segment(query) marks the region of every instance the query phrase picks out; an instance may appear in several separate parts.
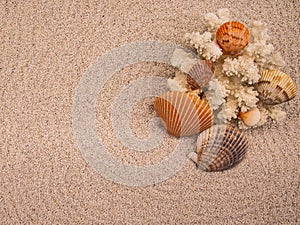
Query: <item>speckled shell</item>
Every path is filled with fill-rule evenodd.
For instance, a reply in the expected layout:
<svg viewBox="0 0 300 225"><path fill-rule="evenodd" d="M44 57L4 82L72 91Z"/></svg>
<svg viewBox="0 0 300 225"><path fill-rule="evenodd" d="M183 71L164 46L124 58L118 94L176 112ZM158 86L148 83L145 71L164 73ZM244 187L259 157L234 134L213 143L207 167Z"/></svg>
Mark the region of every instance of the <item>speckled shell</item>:
<svg viewBox="0 0 300 225"><path fill-rule="evenodd" d="M213 63L209 60L201 60L192 67L189 71L187 77L187 81L189 85L192 90L199 89L205 87L213 75L214 69Z"/></svg>
<svg viewBox="0 0 300 225"><path fill-rule="evenodd" d="M216 40L218 44L222 49L224 53L225 54L234 55L238 53L243 49L246 47L249 42L250 38L250 33L246 26L239 22L235 21L231 21L223 24L219 27L216 33Z"/></svg>
<svg viewBox="0 0 300 225"><path fill-rule="evenodd" d="M191 94L180 92L174 91L176 92L168 92L156 98L154 104L154 108L168 132L176 137L187 136L195 134L207 129L213 125L213 113L209 105L205 100L201 100L199 96L195 94Z"/></svg>
<svg viewBox="0 0 300 225"><path fill-rule="evenodd" d="M259 93L259 97L264 103L272 105L277 104L279 104L288 101L292 99L296 96L297 92L297 88L295 83L293 81L290 76L280 71L276 70L267 70L259 74L262 76L261 77L258 83L257 89Z"/></svg>
<svg viewBox="0 0 300 225"><path fill-rule="evenodd" d="M260 120L261 114L259 109L255 107L251 109L246 112L241 112L240 111L239 116L244 123L245 125L249 126L253 126L257 124Z"/></svg>
<svg viewBox="0 0 300 225"><path fill-rule="evenodd" d="M204 131L198 136L196 149L197 157L196 163L199 169L203 171L221 171L227 169L231 167L243 159L247 150L248 146L248 142L244 134L239 130L227 124L220 125L215 125L208 129Z"/></svg>

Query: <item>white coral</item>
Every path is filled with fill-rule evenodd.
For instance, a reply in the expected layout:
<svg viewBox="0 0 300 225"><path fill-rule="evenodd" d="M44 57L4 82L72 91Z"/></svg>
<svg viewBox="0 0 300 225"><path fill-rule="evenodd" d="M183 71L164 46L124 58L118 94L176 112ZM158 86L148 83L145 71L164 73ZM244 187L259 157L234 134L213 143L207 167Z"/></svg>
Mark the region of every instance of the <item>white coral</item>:
<svg viewBox="0 0 300 225"><path fill-rule="evenodd" d="M217 29L220 25L219 19L218 16L213 13L208 13L206 14L205 14L204 18L208 26L209 31L213 31L212 32L217 30Z"/></svg>
<svg viewBox="0 0 300 225"><path fill-rule="evenodd" d="M199 60L199 58L195 55L182 49L178 48L176 49L175 49L171 58L171 64L176 67L183 72L188 73L191 67L196 64Z"/></svg>
<svg viewBox="0 0 300 225"><path fill-rule="evenodd" d="M218 79L214 78L208 82L208 91L205 92L205 96L213 110L215 110L219 108L222 104L226 102L225 98L228 96L229 92L226 88Z"/></svg>
<svg viewBox="0 0 300 225"><path fill-rule="evenodd" d="M205 59L215 61L222 55L222 51L220 47L213 41L212 40L212 35L210 32L206 32L201 35L199 32L191 32L193 33L189 33L185 34L185 39L197 49L198 54L204 58Z"/></svg>
<svg viewBox="0 0 300 225"><path fill-rule="evenodd" d="M224 61L222 72L228 76L236 76L241 77L241 81L243 82L247 82L248 84L252 84L257 83L260 78L259 71L258 67L255 64L253 58L243 55L244 56L240 56L236 59L226 58Z"/></svg>
<svg viewBox="0 0 300 225"><path fill-rule="evenodd" d="M217 14L217 16L221 19L226 19L230 18L230 12L228 8L220 8L222 9L218 9Z"/></svg>
<svg viewBox="0 0 300 225"><path fill-rule="evenodd" d="M206 32L202 34L201 34L198 32L193 32L191 33L186 33L185 35L185 39L191 43L189 44L195 45L193 46L197 49L202 46L206 43L212 42L211 41L212 36L210 32Z"/></svg>
<svg viewBox="0 0 300 225"><path fill-rule="evenodd" d="M245 54L251 56L249 57L253 57L256 63L260 68L261 66L261 70L268 69L279 69L279 68L284 66L285 64L284 60L282 58L280 53L276 52L274 52L275 48L272 44L267 44L267 42L270 38L270 37L267 32L267 28L265 24L259 21L254 21L252 24L251 34L253 39L251 41L245 49Z"/></svg>
<svg viewBox="0 0 300 225"><path fill-rule="evenodd" d="M245 50L245 54L251 57L253 57L255 62L262 70L267 69L278 69L284 66L285 62L279 52L274 52L275 48L272 44L250 43Z"/></svg>
<svg viewBox="0 0 300 225"><path fill-rule="evenodd" d="M219 119L221 123L222 122L226 122L232 120L230 119L235 119L237 118L238 110L237 104L237 100L231 97L228 97L226 101L223 105L221 110L217 115L217 119Z"/></svg>
<svg viewBox="0 0 300 225"><path fill-rule="evenodd" d="M222 66L222 72L229 77L232 76L238 76L239 72L238 73L239 64L238 60L236 58L232 59L231 58L227 58L224 60L224 64Z"/></svg>
<svg viewBox="0 0 300 225"><path fill-rule="evenodd" d="M268 108L269 113L269 117L273 120L278 122L284 120L286 117L286 112L282 110L280 105L275 105L277 106L272 106Z"/></svg>
<svg viewBox="0 0 300 225"><path fill-rule="evenodd" d="M253 21L252 24L251 31L253 38L253 42L255 43L266 44L266 43L270 38L270 36L268 34L268 30L265 24L260 21Z"/></svg>
<svg viewBox="0 0 300 225"><path fill-rule="evenodd" d="M245 112L254 107L256 107L256 105L259 100L257 97L259 95L257 91L254 90L254 87L250 86L250 87L243 86L242 88L235 90L233 94L236 98L238 102L238 106L240 107L242 112Z"/></svg>
<svg viewBox="0 0 300 225"><path fill-rule="evenodd" d="M178 71L176 71L175 76L174 78L170 79L167 80L167 84L170 90L170 91L174 91L187 92L188 90L187 76L182 72Z"/></svg>
<svg viewBox="0 0 300 225"><path fill-rule="evenodd" d="M281 55L279 52L276 52L270 56L268 60L264 65L264 68L267 69L271 70L278 69L279 69L286 65L286 64Z"/></svg>
<svg viewBox="0 0 300 225"><path fill-rule="evenodd" d="M220 47L214 42L209 42L211 43L207 43L205 47L199 52L199 49L198 52L204 58L207 60L212 60L214 62L222 55L222 51Z"/></svg>
<svg viewBox="0 0 300 225"><path fill-rule="evenodd" d="M273 53L274 49L274 46L271 44L253 43L249 43L245 50L247 55L254 57L257 59L265 58L269 56Z"/></svg>
<svg viewBox="0 0 300 225"><path fill-rule="evenodd" d="M205 14L204 18L208 26L208 30L213 33L217 32L216 31L222 24L231 20L230 17L230 13L228 9L227 8L223 8L218 10L217 15L213 13L209 13Z"/></svg>
<svg viewBox="0 0 300 225"><path fill-rule="evenodd" d="M268 42L270 38L266 24L259 21L253 21L250 30L252 38L240 56L235 58L226 57L222 57L224 60L219 60L222 55L222 51L215 40L215 35L218 28L224 23L232 20L228 9L220 9L215 13L209 13L205 14L204 18L208 27L208 31L203 33L195 32L189 33L185 35L185 39L194 47L195 47L200 58L209 59L215 61L215 68L214 77L209 83L205 93L206 98L216 114L215 120L222 122L227 122L233 119L237 119L239 112L245 112L254 107L258 107L261 113L260 121L255 126L261 126L270 118L275 121L279 121L286 117L286 113L279 107L271 106L267 106L258 100L258 93L255 89L254 85L260 78L259 72L268 69L278 69L286 65L280 53L276 52L274 46ZM186 71L192 63L190 57L180 57L187 58L187 62L177 60L176 64L182 71ZM190 91L188 87L184 87L185 85L180 84L178 89L186 90ZM239 120L239 126L245 128L245 125ZM174 82L178 84L178 81L174 78L170 83Z"/></svg>

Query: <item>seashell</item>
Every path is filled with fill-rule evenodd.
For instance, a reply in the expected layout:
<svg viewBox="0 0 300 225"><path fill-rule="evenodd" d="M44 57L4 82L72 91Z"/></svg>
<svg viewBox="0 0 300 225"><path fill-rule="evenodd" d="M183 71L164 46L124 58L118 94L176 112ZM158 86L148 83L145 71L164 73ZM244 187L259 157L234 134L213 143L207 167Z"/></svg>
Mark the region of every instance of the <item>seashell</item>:
<svg viewBox="0 0 300 225"><path fill-rule="evenodd" d="M198 136L197 143L196 151L191 153L189 156L196 164L200 170L205 171L221 171L229 168L241 161L244 157L248 147L248 142L245 135L238 129L227 124L220 125L215 125L204 131Z"/></svg>
<svg viewBox="0 0 300 225"><path fill-rule="evenodd" d="M266 70L260 74L261 76L260 81L259 79L257 89L259 93L259 97L264 103L272 105L282 103L288 101L292 99L296 96L297 92L297 88L295 83L293 81L290 76L280 71L276 70Z"/></svg>
<svg viewBox="0 0 300 225"><path fill-rule="evenodd" d="M249 43L250 37L250 33L246 26L239 22L235 21L231 21L223 24L219 27L216 33L216 40L218 44L222 49L225 54L233 55L238 53Z"/></svg>
<svg viewBox="0 0 300 225"><path fill-rule="evenodd" d="M239 116L244 123L245 125L249 126L253 126L259 122L260 121L261 113L260 115L260 110L256 107L255 107L251 109L246 112L241 112L240 111Z"/></svg>
<svg viewBox="0 0 300 225"><path fill-rule="evenodd" d="M168 132L176 137L187 136L195 134L200 132L212 126L213 124L213 114L212 110L206 100L201 100L197 94L192 94L181 92L176 91L174 92L168 92L156 98L154 104L154 108Z"/></svg>
<svg viewBox="0 0 300 225"><path fill-rule="evenodd" d="M188 72L187 78L187 82L191 88L192 90L199 89L205 87L213 75L214 69L213 63L209 60L201 60L191 67L191 68Z"/></svg>

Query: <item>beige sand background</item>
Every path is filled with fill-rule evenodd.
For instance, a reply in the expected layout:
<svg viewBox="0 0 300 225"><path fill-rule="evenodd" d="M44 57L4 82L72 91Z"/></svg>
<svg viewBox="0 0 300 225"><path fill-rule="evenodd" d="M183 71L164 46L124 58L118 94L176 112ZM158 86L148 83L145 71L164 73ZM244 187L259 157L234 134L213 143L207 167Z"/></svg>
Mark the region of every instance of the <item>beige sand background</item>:
<svg viewBox="0 0 300 225"><path fill-rule="evenodd" d="M124 44L141 40L160 40L183 44L182 37L186 32L205 30L203 13L214 12L219 8L227 7L232 11L233 17L249 24L251 20L260 20L268 24L271 41L287 62L284 71L291 75L299 87L300 1L260 1L215 0L207 1L159 1L119 1L106 1L0 1L1 24L0 73L0 169L0 224L298 224L300 215L299 196L299 97L284 105L289 117L278 125L270 123L258 129L247 132L251 145L247 157L235 168L219 173L199 173L192 163L187 163L182 170L170 179L155 185L144 187L131 187L117 184L105 179L88 166L74 142L72 126L72 107L75 88L89 65L106 52ZM174 69L169 66L157 63L138 63L121 71L106 83L104 92L100 93L97 105L97 127L107 130L99 134L112 155L124 161L134 164L157 162L171 153L174 140L167 140L155 153L135 153L125 148L119 148L120 144L113 135L109 118L111 98L129 82L143 76L172 76ZM155 115L151 106L151 98L133 107L131 126L137 136L142 137L147 136L147 121Z"/></svg>

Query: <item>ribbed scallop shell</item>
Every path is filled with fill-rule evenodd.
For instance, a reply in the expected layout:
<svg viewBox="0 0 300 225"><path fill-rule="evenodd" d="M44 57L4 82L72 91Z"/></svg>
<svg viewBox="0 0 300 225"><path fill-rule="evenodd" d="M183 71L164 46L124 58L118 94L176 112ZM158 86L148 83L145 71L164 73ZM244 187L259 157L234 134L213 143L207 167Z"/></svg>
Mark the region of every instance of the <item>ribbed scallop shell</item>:
<svg viewBox="0 0 300 225"><path fill-rule="evenodd" d="M288 101L292 99L296 96L297 92L297 88L295 83L293 81L290 76L280 71L276 70L267 70L263 72L262 71L260 80L259 80L257 89L258 89L260 99L264 101L266 104L270 104L272 105L282 103Z"/></svg>
<svg viewBox="0 0 300 225"><path fill-rule="evenodd" d="M154 104L154 108L158 115L161 119L163 124L166 128L169 133L177 137L186 136L192 135L200 132L212 126L213 124L213 113L209 105L205 100L201 100L200 97L194 94L190 94L181 92L174 91L176 92L168 92L156 98Z"/></svg>
<svg viewBox="0 0 300 225"><path fill-rule="evenodd" d="M187 77L187 81L192 90L199 89L205 87L213 75L214 69L213 63L209 60L202 60L198 62L189 70Z"/></svg>
<svg viewBox="0 0 300 225"><path fill-rule="evenodd" d="M239 130L229 125L221 124L223 125L215 125L208 129L204 131L198 136L197 143L197 150L196 148L197 158L196 163L200 170L205 171L219 171L227 169L242 160L245 155L248 146L248 142L244 134Z"/></svg>
<svg viewBox="0 0 300 225"><path fill-rule="evenodd" d="M219 45L223 50L224 53L227 54L233 55L238 53L249 43L250 37L250 33L246 26L239 22L235 21L231 21L223 24L219 27L216 33L216 40Z"/></svg>

